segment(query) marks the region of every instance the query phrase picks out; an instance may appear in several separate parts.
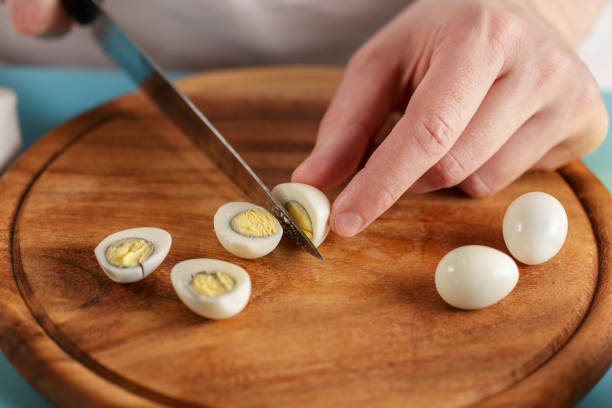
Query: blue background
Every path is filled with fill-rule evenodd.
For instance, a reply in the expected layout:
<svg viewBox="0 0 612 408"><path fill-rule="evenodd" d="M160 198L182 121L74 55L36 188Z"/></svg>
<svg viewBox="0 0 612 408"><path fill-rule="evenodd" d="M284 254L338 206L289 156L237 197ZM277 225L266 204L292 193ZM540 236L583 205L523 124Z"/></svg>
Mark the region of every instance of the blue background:
<svg viewBox="0 0 612 408"><path fill-rule="evenodd" d="M18 93L20 121L25 149L43 134L65 121L102 103L134 89L134 86L124 74L114 70L23 67L0 67L0 86L14 89ZM31 408L53 407L24 380L4 357L0 354L0 408L26 407ZM586 163L612 192L612 138L609 132L606 140L598 150L584 159ZM589 408L612 407L612 369L599 383L576 407ZM612 93L604 94L608 113L612 112ZM176 78L186 74L185 72L171 72L170 77Z"/></svg>

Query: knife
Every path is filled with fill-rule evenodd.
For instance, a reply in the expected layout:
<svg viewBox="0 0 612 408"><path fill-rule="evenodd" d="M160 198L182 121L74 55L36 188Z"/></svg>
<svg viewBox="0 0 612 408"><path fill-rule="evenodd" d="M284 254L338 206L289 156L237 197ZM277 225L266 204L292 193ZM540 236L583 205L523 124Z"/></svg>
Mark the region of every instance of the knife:
<svg viewBox="0 0 612 408"><path fill-rule="evenodd" d="M105 8L103 0L62 0L64 8L80 24L93 23L92 27L95 40L117 65L124 69L158 107L192 142L198 148L251 200L267 209L279 220L286 235L303 250L322 260L322 256L284 208L272 195L270 191L249 166L206 117L185 94L175 87L158 65L128 37L114 21Z"/></svg>

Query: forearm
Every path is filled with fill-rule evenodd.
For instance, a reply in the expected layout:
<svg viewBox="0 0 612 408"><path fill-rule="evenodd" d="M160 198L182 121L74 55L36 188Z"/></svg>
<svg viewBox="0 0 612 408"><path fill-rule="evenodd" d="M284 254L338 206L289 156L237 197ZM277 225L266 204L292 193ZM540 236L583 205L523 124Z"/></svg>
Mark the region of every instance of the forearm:
<svg viewBox="0 0 612 408"><path fill-rule="evenodd" d="M574 48L577 48L592 28L596 21L600 12L609 0L527 0L542 16L563 33Z"/></svg>

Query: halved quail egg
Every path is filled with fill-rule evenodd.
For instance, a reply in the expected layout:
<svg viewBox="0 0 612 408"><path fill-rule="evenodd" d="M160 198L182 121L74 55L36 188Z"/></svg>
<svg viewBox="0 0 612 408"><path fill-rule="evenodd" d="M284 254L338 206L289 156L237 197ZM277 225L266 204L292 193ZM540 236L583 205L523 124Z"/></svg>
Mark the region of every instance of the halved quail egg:
<svg viewBox="0 0 612 408"><path fill-rule="evenodd" d="M261 257L269 253L276 248L283 234L282 226L276 218L264 208L247 202L230 202L220 207L214 217L214 229L219 241L226 250L239 257L249 259Z"/></svg>
<svg viewBox="0 0 612 408"><path fill-rule="evenodd" d="M251 291L251 282L248 273L242 268L234 264L218 260L201 258L183 261L175 265L171 272L171 282L178 296L187 307L197 314L212 319L224 319L235 315L244 309L249 300Z"/></svg>
<svg viewBox="0 0 612 408"><path fill-rule="evenodd" d="M283 183L278 185L272 190L272 194L282 204L305 234L313 243L317 247L324 241L329 231L330 202L323 192L310 185L299 183Z"/></svg>
<svg viewBox="0 0 612 408"><path fill-rule="evenodd" d="M110 235L100 242L94 251L98 262L107 276L115 282L124 283L136 282L143 279L156 269L163 261L169 252L172 240L170 234L163 229L147 227L140 227L121 231Z"/></svg>

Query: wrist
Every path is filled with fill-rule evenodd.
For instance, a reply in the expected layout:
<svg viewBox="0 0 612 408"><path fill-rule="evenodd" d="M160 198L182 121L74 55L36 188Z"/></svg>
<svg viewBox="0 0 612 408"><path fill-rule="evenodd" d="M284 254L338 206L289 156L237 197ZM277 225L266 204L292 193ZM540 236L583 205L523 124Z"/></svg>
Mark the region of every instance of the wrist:
<svg viewBox="0 0 612 408"><path fill-rule="evenodd" d="M527 0L527 3L546 21L558 30L574 48L577 48L589 32L597 19L600 12L608 1L606 0L586 0L582 1L568 0Z"/></svg>

